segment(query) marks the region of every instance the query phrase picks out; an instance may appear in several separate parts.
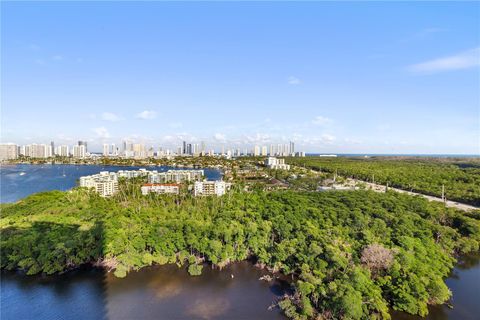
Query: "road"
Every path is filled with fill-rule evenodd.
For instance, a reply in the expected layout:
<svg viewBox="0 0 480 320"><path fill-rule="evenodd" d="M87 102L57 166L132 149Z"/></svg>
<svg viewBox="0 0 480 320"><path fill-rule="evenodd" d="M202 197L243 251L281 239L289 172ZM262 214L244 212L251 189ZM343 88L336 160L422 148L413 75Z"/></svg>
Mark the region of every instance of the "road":
<svg viewBox="0 0 480 320"><path fill-rule="evenodd" d="M360 180L347 178L347 184L354 183L354 184L361 183L365 184L368 189L378 192L385 192L386 186ZM414 192L404 190L396 188L388 187L388 191L389 190L414 196L420 196L430 201L444 202L442 198L432 196ZM445 203L446 206L458 209L465 211L476 210L480 210L480 208L470 205L461 203L454 201L447 200Z"/></svg>
<svg viewBox="0 0 480 320"><path fill-rule="evenodd" d="M345 185L353 187L360 183L366 185L367 189L372 190L376 192L385 192L386 186L372 183L357 179L347 178ZM404 190L392 187L388 187L389 190L414 196L420 196L430 201L443 202L445 201L442 198ZM445 203L446 207L454 208L465 211L480 210L480 208L470 205L454 201L447 200ZM311 169L311 172L320 172L313 170Z"/></svg>

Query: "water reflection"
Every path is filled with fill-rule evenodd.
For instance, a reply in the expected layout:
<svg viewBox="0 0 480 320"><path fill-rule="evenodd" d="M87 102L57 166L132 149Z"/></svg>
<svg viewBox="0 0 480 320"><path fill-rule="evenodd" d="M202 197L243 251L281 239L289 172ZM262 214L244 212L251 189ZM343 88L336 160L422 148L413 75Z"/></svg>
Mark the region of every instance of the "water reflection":
<svg viewBox="0 0 480 320"><path fill-rule="evenodd" d="M480 285L480 253L477 253L464 256L460 258L456 267L452 270L452 274L446 281L447 286L451 289L453 296L452 300L453 310L445 305L429 307L429 315L425 318L414 316L400 312L392 312L392 320L476 320L480 319L480 305L479 301Z"/></svg>
<svg viewBox="0 0 480 320"><path fill-rule="evenodd" d="M271 310L267 310L273 301L285 293L290 287L286 282L274 281L270 283L258 280L265 272L257 269L249 262L241 262L229 266L221 270L213 269L206 265L201 276L193 277L189 275L185 268L179 268L175 265L155 266L143 269L138 272L132 272L124 279L115 278L112 274L107 274L107 313L109 319L222 319L285 319L278 308Z"/></svg>
<svg viewBox="0 0 480 320"><path fill-rule="evenodd" d="M78 319L93 320L106 318L106 310L105 305L106 297L104 283L105 272L99 269L81 268L81 269L57 276L27 276L21 273L6 271L1 271L1 303L0 316L1 320L18 319Z"/></svg>
<svg viewBox="0 0 480 320"><path fill-rule="evenodd" d="M155 266L132 272L124 279L115 278L113 274L87 267L61 275L53 276L27 276L20 273L1 271L1 320L18 319L155 319L163 320L188 319L210 320L221 319L285 319L278 308L269 311L267 307L286 292L291 292L289 284L285 281L276 280L272 282L258 281L267 272L254 268L248 261L229 265L222 271L205 266L201 276L191 277L184 268L179 268L175 265ZM450 309L445 306L437 306L429 308L430 312L426 319L435 320L479 319L480 307L478 300L480 280L480 254L463 257L453 272L458 276L446 280L454 295L452 302L455 308ZM422 320L423 318L393 311L392 316L393 320Z"/></svg>
<svg viewBox="0 0 480 320"><path fill-rule="evenodd" d="M191 306L187 306L186 315L190 317L199 317L203 319L211 319L219 316L224 314L228 310L230 306L230 301L224 298L218 297L213 297L209 297L201 298L195 300Z"/></svg>

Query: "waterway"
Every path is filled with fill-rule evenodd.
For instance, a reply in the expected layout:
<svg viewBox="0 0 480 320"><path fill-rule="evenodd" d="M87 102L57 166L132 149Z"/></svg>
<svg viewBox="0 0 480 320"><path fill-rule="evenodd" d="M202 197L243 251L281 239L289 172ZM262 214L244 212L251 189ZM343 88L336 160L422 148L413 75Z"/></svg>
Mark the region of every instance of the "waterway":
<svg viewBox="0 0 480 320"><path fill-rule="evenodd" d="M201 276L193 277L189 275L185 268L180 268L175 265L156 266L143 269L137 272L132 272L125 278L121 279L99 269L84 268L57 276L26 276L16 272L2 271L1 292L1 319L129 319L268 319L285 319L278 308L267 308L285 293L291 291L288 282L277 280L270 282L258 280L266 272L258 269L248 262L234 263L221 271L205 266Z"/></svg>
<svg viewBox="0 0 480 320"><path fill-rule="evenodd" d="M263 319L285 319L278 308L267 308L285 293L291 292L287 282L276 280L272 282L258 281L265 271L257 269L247 262L241 262L229 266L222 271L205 266L201 276L191 277L184 268L179 268L175 265L156 266L129 273L126 278L120 279L102 270L88 267L55 276L27 276L17 272L1 271L0 303L0 319L37 319L42 320L65 319ZM66 190L76 185L76 180L83 175L93 174L103 170L114 171L122 169L136 169L140 167L86 166L61 165L17 165L0 167L1 202L14 202L34 192L50 190ZM480 291L480 254L462 257L450 276L446 281L453 294L453 309L443 306L431 307L427 320L460 320L479 319L480 311L479 295ZM392 312L393 320L418 320L423 319L400 312ZM212 169L204 171L209 179L216 179L222 176L220 172ZM156 170L167 170L167 167L155 167Z"/></svg>
<svg viewBox="0 0 480 320"><path fill-rule="evenodd" d="M13 202L25 197L30 194L44 191L57 190L65 191L76 186L80 177L83 176L95 174L102 171L136 170L143 168L150 170L156 170L161 172L176 168L161 166L137 167L139 166L113 166L91 165L52 165L48 164L42 165L16 164L18 165L2 165L0 172L0 202L4 203ZM218 169L203 169L207 180L215 180L220 179L222 175Z"/></svg>

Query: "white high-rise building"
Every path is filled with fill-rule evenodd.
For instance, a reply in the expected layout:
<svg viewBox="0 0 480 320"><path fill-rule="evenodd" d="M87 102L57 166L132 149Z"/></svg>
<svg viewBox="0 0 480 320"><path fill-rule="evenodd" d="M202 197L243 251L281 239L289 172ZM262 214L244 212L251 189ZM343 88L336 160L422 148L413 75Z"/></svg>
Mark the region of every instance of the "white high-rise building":
<svg viewBox="0 0 480 320"><path fill-rule="evenodd" d="M113 143L112 142L111 147L110 154L113 156L118 156L118 151L115 144Z"/></svg>
<svg viewBox="0 0 480 320"><path fill-rule="evenodd" d="M56 148L56 155L63 157L68 157L69 155L69 146L67 145L61 145Z"/></svg>
<svg viewBox="0 0 480 320"><path fill-rule="evenodd" d="M260 156L260 147L256 145L254 148L254 154L252 155L256 156Z"/></svg>
<svg viewBox="0 0 480 320"><path fill-rule="evenodd" d="M275 147L272 143L270 146L269 153L270 156L274 156L275 154Z"/></svg>
<svg viewBox="0 0 480 320"><path fill-rule="evenodd" d="M24 150L24 154L26 157L37 158L47 158L52 156L52 154L51 145L41 144L29 144L31 145L26 145Z"/></svg>
<svg viewBox="0 0 480 320"><path fill-rule="evenodd" d="M85 145L74 145L73 148L72 153L74 158L85 158L86 154L86 150Z"/></svg>
<svg viewBox="0 0 480 320"><path fill-rule="evenodd" d="M19 146L18 149L18 155L20 156L24 156L26 155L25 150L26 147L23 145L21 146Z"/></svg>
<svg viewBox="0 0 480 320"><path fill-rule="evenodd" d="M6 143L4 144L0 144L0 160L5 160L16 159L18 156L18 147L16 144L10 143Z"/></svg>
<svg viewBox="0 0 480 320"><path fill-rule="evenodd" d="M267 156L267 146L262 146L261 153L262 156Z"/></svg>
<svg viewBox="0 0 480 320"><path fill-rule="evenodd" d="M108 157L110 153L109 152L109 144L103 144L103 155L104 157Z"/></svg>

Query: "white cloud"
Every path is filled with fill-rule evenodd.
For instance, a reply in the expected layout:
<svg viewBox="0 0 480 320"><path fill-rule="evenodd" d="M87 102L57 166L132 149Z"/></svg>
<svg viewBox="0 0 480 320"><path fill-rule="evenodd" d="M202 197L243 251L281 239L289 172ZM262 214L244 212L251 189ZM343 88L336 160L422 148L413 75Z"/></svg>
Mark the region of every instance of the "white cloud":
<svg viewBox="0 0 480 320"><path fill-rule="evenodd" d="M315 125L322 126L330 124L333 122L332 119L326 117L320 116L316 116L312 121L313 124Z"/></svg>
<svg viewBox="0 0 480 320"><path fill-rule="evenodd" d="M183 124L180 122L173 122L169 124L169 127L175 129L177 129L183 127Z"/></svg>
<svg viewBox="0 0 480 320"><path fill-rule="evenodd" d="M336 137L330 134L325 133L320 136L306 137L302 139L295 139L298 144L299 142L299 145L308 145L316 147L326 145L331 145L336 139Z"/></svg>
<svg viewBox="0 0 480 320"><path fill-rule="evenodd" d="M65 133L61 133L57 135L57 139L61 140L62 141L70 143L74 141L75 139L71 137L64 134Z"/></svg>
<svg viewBox="0 0 480 320"><path fill-rule="evenodd" d="M139 119L148 120L155 119L157 115L157 113L155 111L151 110L146 110L136 114L136 116L135 117Z"/></svg>
<svg viewBox="0 0 480 320"><path fill-rule="evenodd" d="M298 78L294 76L290 76L288 79L288 84L293 85L297 85L301 83L301 80Z"/></svg>
<svg viewBox="0 0 480 320"><path fill-rule="evenodd" d="M52 55L52 60L58 61L63 60L63 56L61 55L54 55L53 57Z"/></svg>
<svg viewBox="0 0 480 320"><path fill-rule="evenodd" d="M101 115L101 119L106 121L115 122L122 120L122 118L115 114L110 112L103 112Z"/></svg>
<svg viewBox="0 0 480 320"><path fill-rule="evenodd" d="M382 131L387 131L391 129L391 125L387 123L382 123L384 124L378 124L380 125L376 126L377 130Z"/></svg>
<svg viewBox="0 0 480 320"><path fill-rule="evenodd" d="M465 69L476 67L480 66L480 47L461 52L451 56L443 57L435 59L421 63L410 65L408 68L409 71L416 73L433 73L445 71L449 71Z"/></svg>
<svg viewBox="0 0 480 320"><path fill-rule="evenodd" d="M100 127L92 129L96 135L98 137L96 138L107 139L111 137L111 136L108 130L104 127Z"/></svg>
<svg viewBox="0 0 480 320"><path fill-rule="evenodd" d="M336 139L336 137L332 135L328 134L323 134L320 138L321 142L326 143L324 144L329 144L333 143Z"/></svg>
<svg viewBox="0 0 480 320"><path fill-rule="evenodd" d="M350 144L362 144L363 142L362 140L355 138L346 138L344 139L345 143Z"/></svg>
<svg viewBox="0 0 480 320"><path fill-rule="evenodd" d="M226 135L224 134L219 133L215 133L213 137L214 137L214 139L218 142L225 143L227 139L226 140Z"/></svg>

